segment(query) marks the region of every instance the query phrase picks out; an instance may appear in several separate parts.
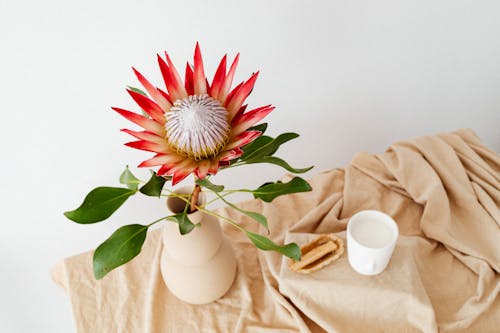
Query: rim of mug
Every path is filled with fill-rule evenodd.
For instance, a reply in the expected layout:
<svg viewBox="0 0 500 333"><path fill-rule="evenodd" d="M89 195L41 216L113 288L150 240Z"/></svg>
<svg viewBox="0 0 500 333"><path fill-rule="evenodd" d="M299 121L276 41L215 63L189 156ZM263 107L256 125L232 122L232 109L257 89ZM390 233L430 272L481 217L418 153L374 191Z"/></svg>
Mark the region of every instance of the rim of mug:
<svg viewBox="0 0 500 333"><path fill-rule="evenodd" d="M386 250L397 243L397 240L399 236L399 228L397 224L393 218L389 215L380 211L376 210L363 210L356 213L350 217L347 224L347 228L346 232L348 237L353 239L357 244L363 248L375 251L382 251ZM393 239L387 244L382 247L372 247L365 245L360 242L352 235L351 230L351 221L355 218L359 218L359 216L366 214L375 214L383 217L385 222L386 219L390 222L385 225L389 225L393 234Z"/></svg>

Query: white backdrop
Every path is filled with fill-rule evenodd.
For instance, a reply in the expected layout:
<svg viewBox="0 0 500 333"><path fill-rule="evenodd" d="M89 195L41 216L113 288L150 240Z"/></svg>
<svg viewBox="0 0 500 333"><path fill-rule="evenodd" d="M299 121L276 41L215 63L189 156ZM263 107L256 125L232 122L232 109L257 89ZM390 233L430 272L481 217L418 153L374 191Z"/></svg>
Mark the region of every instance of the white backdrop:
<svg viewBox="0 0 500 333"><path fill-rule="evenodd" d="M498 1L402 1L398 0L360 1L180 1L22 1L0 0L0 37L1 183L0 190L2 211L0 240L0 332L73 332L74 328L69 300L50 280L50 269L60 259L94 248L119 225L149 222L162 214L163 203L133 198L110 221L85 227L66 220L61 212L77 207L87 192L97 185L118 185L117 179L126 164L134 166L151 155L122 146L129 138L118 130L130 124L110 110L110 106L135 107L123 88L137 84L129 67L135 66L159 85L160 75L156 65L156 53L167 49L180 69L191 58L196 40L201 44L207 74L212 77L216 64L224 53L241 53L238 82L259 68L262 72L250 100L250 107L271 103L278 107L268 118L271 134L287 131L298 131L302 137L283 148L280 155L299 168L313 164L317 167L307 175L346 164L357 151L380 152L396 140L466 127L472 128L492 148L500 151L500 26ZM280 176L283 170L269 166L256 169L243 168L218 175L215 181L232 186L256 186ZM137 174L147 177L146 171L141 169Z"/></svg>

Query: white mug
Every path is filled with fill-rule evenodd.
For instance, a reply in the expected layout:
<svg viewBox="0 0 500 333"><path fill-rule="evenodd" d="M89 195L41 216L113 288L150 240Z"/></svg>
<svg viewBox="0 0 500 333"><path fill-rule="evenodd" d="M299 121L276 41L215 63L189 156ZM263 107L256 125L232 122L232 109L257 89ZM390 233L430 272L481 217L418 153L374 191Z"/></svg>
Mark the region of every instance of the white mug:
<svg viewBox="0 0 500 333"><path fill-rule="evenodd" d="M347 240L348 260L352 268L357 272L364 275L375 275L381 273L387 266L391 257L396 244L399 232L397 224L390 216L375 210L365 210L357 213L350 218L347 227Z"/></svg>

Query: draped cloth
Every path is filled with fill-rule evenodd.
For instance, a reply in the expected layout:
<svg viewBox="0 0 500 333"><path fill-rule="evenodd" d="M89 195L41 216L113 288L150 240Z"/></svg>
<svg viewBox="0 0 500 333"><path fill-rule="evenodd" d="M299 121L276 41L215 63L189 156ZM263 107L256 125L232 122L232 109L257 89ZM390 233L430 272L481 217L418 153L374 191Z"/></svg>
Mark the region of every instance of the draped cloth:
<svg viewBox="0 0 500 333"><path fill-rule="evenodd" d="M397 142L380 154L358 153L346 168L319 173L310 180L313 191L279 197L270 203L252 200L238 204L244 209L260 212L268 218L271 231L269 237L276 242L295 242L302 245L323 233L335 233L345 240L345 228L350 217L361 210L374 209L390 215L398 223L400 234L393 256L386 270L377 276L361 276L351 269L345 253L339 260L319 271L308 275L301 275L288 270L288 259L276 253L257 250L242 233L227 225L223 226L225 235L231 240L238 262L237 278L224 298L207 305L190 305L176 299L165 286L160 270L162 244L160 230L150 231L140 255L97 282L92 275L92 251L65 259L53 269L53 278L69 295L78 332L430 332L498 332L500 325L500 155L487 148L470 129L455 132ZM231 209L220 209L219 213L237 220L251 230L267 234L257 223Z"/></svg>

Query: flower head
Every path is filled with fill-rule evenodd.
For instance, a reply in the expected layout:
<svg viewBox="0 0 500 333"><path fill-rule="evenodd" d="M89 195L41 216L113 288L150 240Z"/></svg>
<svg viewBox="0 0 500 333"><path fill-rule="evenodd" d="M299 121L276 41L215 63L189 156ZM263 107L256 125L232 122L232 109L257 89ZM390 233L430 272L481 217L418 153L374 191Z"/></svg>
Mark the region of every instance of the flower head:
<svg viewBox="0 0 500 333"><path fill-rule="evenodd" d="M166 91L152 85L143 75L133 68L135 74L147 93L145 95L133 89L127 91L146 115L142 115L119 108L112 108L127 119L142 127L145 131L121 130L139 139L125 144L131 147L156 153L154 157L141 163L138 167L152 167L159 166L158 175L170 175L174 185L193 173L200 179L217 172L219 168L242 155L241 147L251 142L261 135L261 131L248 130L273 110L274 106L268 105L247 111L244 102L251 92L259 73L254 73L248 80L240 83L231 90L233 79L240 55L237 54L228 71L226 71L227 56L222 57L211 84L206 79L200 48L197 43L194 55L194 67L187 62L184 83L167 53L164 59L158 54L158 62L166 87Z"/></svg>

